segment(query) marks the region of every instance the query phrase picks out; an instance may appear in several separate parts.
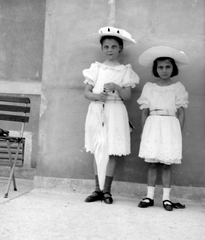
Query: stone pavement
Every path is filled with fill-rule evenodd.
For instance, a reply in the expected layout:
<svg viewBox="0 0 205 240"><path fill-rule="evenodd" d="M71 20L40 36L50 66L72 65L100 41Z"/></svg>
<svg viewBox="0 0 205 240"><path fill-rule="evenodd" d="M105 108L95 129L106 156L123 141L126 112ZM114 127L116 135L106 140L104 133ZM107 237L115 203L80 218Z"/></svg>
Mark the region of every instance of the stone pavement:
<svg viewBox="0 0 205 240"><path fill-rule="evenodd" d="M163 209L160 198L155 200L155 206L145 209L141 209L136 206L141 199L138 197L113 195L114 201L113 205L107 205L103 202L85 203L84 200L87 194L76 192L71 193L50 191L33 188L33 180L27 180L17 179L18 192L14 192L11 186L8 198L4 198L4 192L6 188L6 180L1 178L0 179L0 240L102 240L183 240L200 240L205 239L205 203L200 200L192 200L180 199L180 202L186 205L186 209L168 212Z"/></svg>

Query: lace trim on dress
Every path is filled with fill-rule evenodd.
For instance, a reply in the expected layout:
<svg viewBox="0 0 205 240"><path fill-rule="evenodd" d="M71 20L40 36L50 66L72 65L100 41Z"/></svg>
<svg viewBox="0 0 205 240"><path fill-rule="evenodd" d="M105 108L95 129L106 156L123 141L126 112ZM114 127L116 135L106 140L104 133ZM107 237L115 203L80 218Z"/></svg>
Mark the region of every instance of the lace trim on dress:
<svg viewBox="0 0 205 240"><path fill-rule="evenodd" d="M170 85L166 86L160 86L155 83L149 82L146 84L151 88L149 89L161 92L168 91L172 91L176 89L177 88L182 86L181 82L174 83Z"/></svg>
<svg viewBox="0 0 205 240"><path fill-rule="evenodd" d="M131 64L123 65L123 64L116 66L108 66L102 63L96 61L95 64L96 62L97 66L103 69L111 69L116 71L120 71L118 72L123 71L124 71L125 68L131 68Z"/></svg>
<svg viewBox="0 0 205 240"><path fill-rule="evenodd" d="M181 164L181 160L179 159L175 159L171 160L173 159L166 161L155 159L149 158L145 158L145 162L152 163L160 163L169 165L174 164Z"/></svg>

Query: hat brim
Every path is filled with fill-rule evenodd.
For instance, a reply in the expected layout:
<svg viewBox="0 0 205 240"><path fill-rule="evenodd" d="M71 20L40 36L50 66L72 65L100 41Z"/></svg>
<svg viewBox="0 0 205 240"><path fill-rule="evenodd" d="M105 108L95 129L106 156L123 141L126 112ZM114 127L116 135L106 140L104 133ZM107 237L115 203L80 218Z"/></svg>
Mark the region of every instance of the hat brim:
<svg viewBox="0 0 205 240"><path fill-rule="evenodd" d="M128 46L132 44L136 44L136 41L133 39L127 38L118 34L112 33L113 34L105 33L93 33L95 34L90 34L87 38L89 42L96 44L100 45L98 44L100 44L100 39L104 36L114 36L119 38L123 40L123 44L124 46Z"/></svg>
<svg viewBox="0 0 205 240"><path fill-rule="evenodd" d="M140 65L151 68L153 65L154 60L155 60L160 57L168 57L174 59L176 63L178 66L183 65L189 64L189 59L185 53L176 49L170 47L162 46L156 46L147 50L141 54L138 60Z"/></svg>

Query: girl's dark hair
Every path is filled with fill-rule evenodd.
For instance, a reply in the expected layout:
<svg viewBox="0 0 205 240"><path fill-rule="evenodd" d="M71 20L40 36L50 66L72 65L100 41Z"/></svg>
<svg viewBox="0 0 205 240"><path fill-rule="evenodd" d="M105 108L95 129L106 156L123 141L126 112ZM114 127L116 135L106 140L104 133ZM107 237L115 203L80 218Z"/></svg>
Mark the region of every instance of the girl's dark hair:
<svg viewBox="0 0 205 240"><path fill-rule="evenodd" d="M119 47L120 45L122 49L121 50L122 52L123 48L123 40L120 38L115 36L105 35L107 36L103 36L100 40L101 45L103 45L104 40L107 39L113 39L117 41L119 45Z"/></svg>
<svg viewBox="0 0 205 240"><path fill-rule="evenodd" d="M157 72L158 61L162 61L169 60L171 63L173 67L173 69L172 73L170 77L172 77L177 76L179 71L178 72L178 68L176 64L174 59L169 57L160 57L156 59L155 59L153 63L153 65L152 72L155 77L159 77L158 73Z"/></svg>

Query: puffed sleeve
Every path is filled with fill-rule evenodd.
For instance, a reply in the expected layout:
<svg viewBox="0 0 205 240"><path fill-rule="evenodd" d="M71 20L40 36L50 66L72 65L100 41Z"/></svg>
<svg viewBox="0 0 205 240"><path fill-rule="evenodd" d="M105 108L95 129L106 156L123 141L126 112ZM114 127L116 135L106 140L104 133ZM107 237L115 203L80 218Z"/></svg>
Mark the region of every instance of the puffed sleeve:
<svg viewBox="0 0 205 240"><path fill-rule="evenodd" d="M149 108L149 104L150 100L149 102L150 90L150 84L148 83L146 83L143 88L141 95L137 101L137 102L140 106L140 108L141 110L147 108Z"/></svg>
<svg viewBox="0 0 205 240"><path fill-rule="evenodd" d="M98 66L97 62L93 63L92 63L89 69L85 69L82 71L83 75L85 78L84 82L85 84L89 84L93 86L94 86L97 79L98 73Z"/></svg>
<svg viewBox="0 0 205 240"><path fill-rule="evenodd" d="M126 72L124 76L122 86L127 87L131 86L133 88L137 85L135 84L139 84L139 77L132 69L131 65L129 64L127 65L126 66Z"/></svg>
<svg viewBox="0 0 205 240"><path fill-rule="evenodd" d="M178 82L176 85L176 108L178 108L182 107L187 108L188 106L188 93L185 89L185 88L181 82Z"/></svg>

